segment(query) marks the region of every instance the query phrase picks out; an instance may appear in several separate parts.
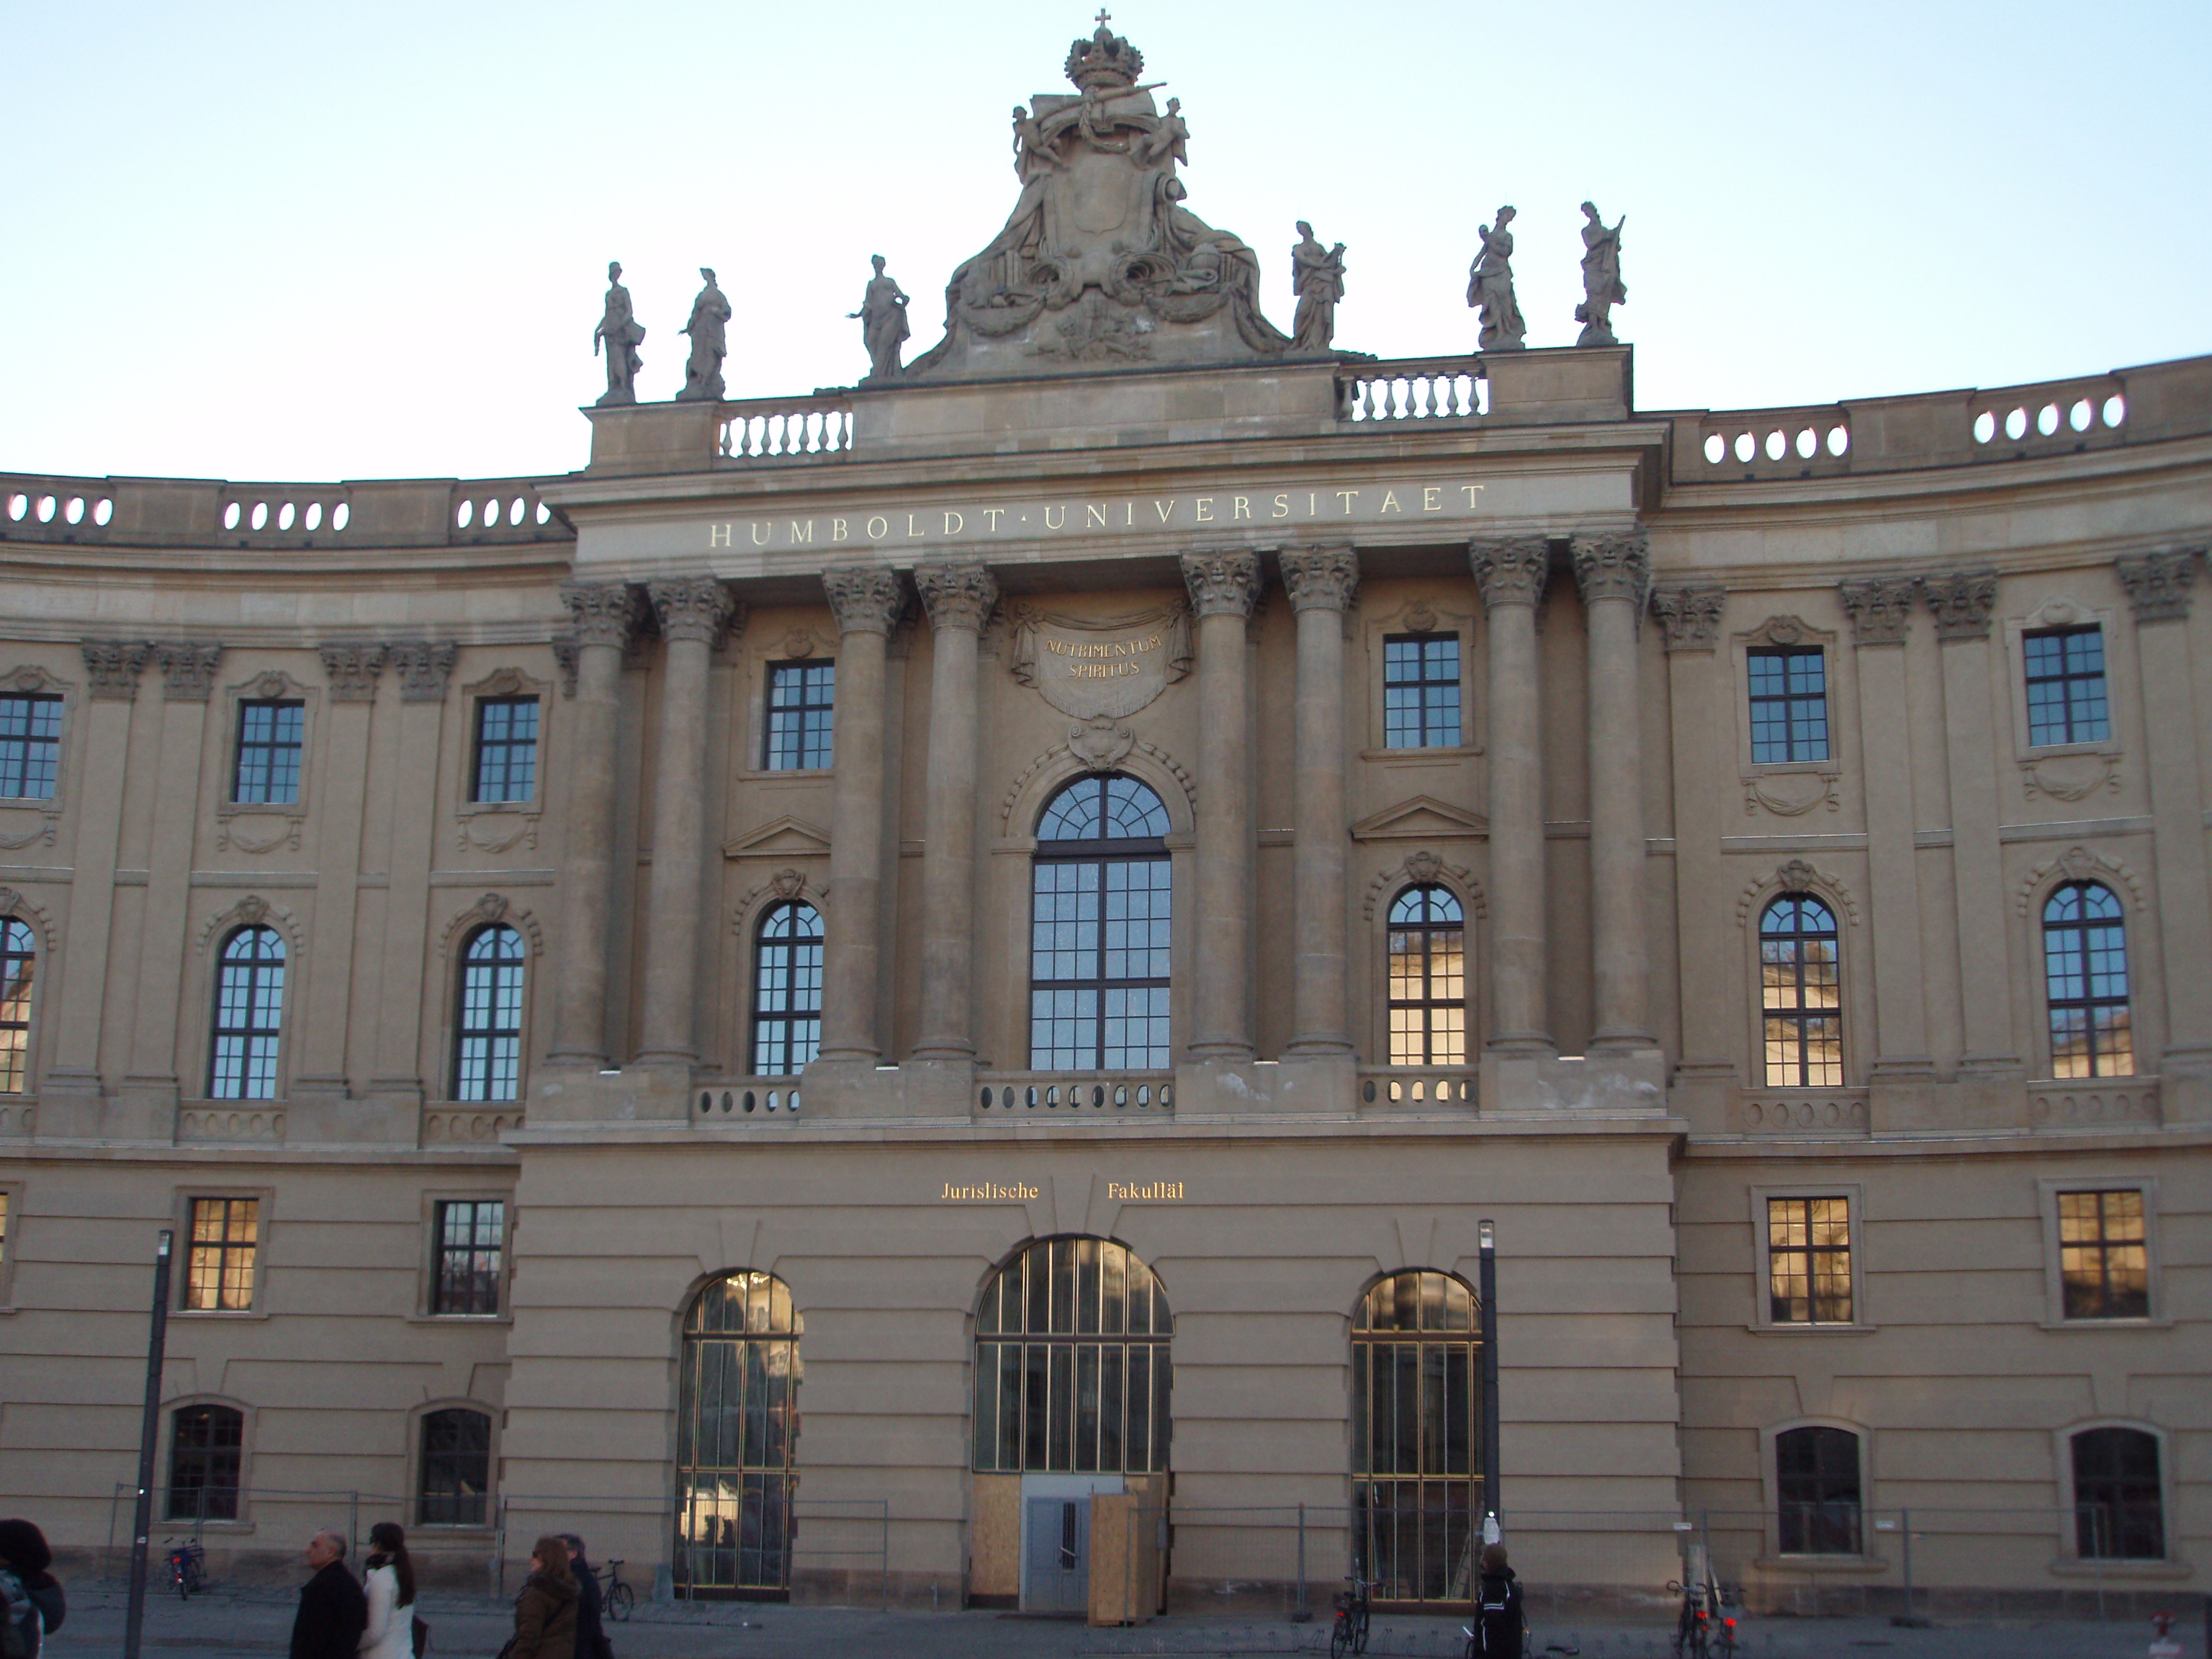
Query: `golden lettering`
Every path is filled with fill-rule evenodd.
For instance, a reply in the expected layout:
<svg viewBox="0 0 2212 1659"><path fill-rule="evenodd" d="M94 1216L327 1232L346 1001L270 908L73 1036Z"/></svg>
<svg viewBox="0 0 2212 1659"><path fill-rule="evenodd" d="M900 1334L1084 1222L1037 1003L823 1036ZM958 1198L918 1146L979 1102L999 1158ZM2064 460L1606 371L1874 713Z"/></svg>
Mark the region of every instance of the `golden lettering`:
<svg viewBox="0 0 2212 1659"><path fill-rule="evenodd" d="M832 537L833 542L842 543L848 539L848 521L845 518L832 518Z"/></svg>
<svg viewBox="0 0 2212 1659"><path fill-rule="evenodd" d="M811 544L814 540L815 522L811 520L805 522L803 535L799 521L794 520L790 522L790 543L794 545L802 544Z"/></svg>
<svg viewBox="0 0 2212 1659"><path fill-rule="evenodd" d="M915 515L909 512L907 515L908 521L908 527L907 534L909 538L919 538L923 532L920 532L915 522Z"/></svg>
<svg viewBox="0 0 2212 1659"><path fill-rule="evenodd" d="M1179 1181L1158 1181L1145 1182L1121 1182L1109 1180L1109 1201L1183 1201L1186 1198L1186 1183Z"/></svg>
<svg viewBox="0 0 2212 1659"><path fill-rule="evenodd" d="M750 523L749 528L752 544L757 546L769 546L772 539L772 526L765 526L757 523ZM765 536L763 532L764 529L769 532Z"/></svg>
<svg viewBox="0 0 2212 1659"><path fill-rule="evenodd" d="M1038 1188L1018 1181L1011 1184L987 1182L968 1184L943 1183L938 1200L956 1202L1032 1201L1039 1196Z"/></svg>
<svg viewBox="0 0 2212 1659"><path fill-rule="evenodd" d="M1105 509L1099 505L1087 503L1085 507L1085 528L1094 524L1103 527L1108 523Z"/></svg>
<svg viewBox="0 0 2212 1659"><path fill-rule="evenodd" d="M959 534L964 528L964 516L960 513L948 510L945 514L945 533L948 535Z"/></svg>
<svg viewBox="0 0 2212 1659"><path fill-rule="evenodd" d="M1045 526L1051 531L1064 528L1067 509L1064 505L1056 507L1048 505L1044 509ZM1060 516L1056 519L1053 516L1056 511Z"/></svg>
<svg viewBox="0 0 2212 1659"><path fill-rule="evenodd" d="M1425 485L1423 489L1423 509L1425 513L1442 510L1438 498L1441 487Z"/></svg>
<svg viewBox="0 0 2212 1659"><path fill-rule="evenodd" d="M1403 511L1395 500L1395 491L1386 489L1385 498L1379 511L1385 514Z"/></svg>
<svg viewBox="0 0 2212 1659"><path fill-rule="evenodd" d="M866 532L871 540L880 539L888 534L888 520L881 515L870 517L866 523Z"/></svg>
<svg viewBox="0 0 2212 1659"><path fill-rule="evenodd" d="M1156 499L1152 504L1161 524L1165 525L1168 521L1176 504L1175 500L1171 498L1164 506Z"/></svg>
<svg viewBox="0 0 2212 1659"><path fill-rule="evenodd" d="M1471 510L1476 504L1475 495L1485 487L1480 483L1460 486L1467 495L1468 507Z"/></svg>
<svg viewBox="0 0 2212 1659"><path fill-rule="evenodd" d="M1006 514L1006 509L994 508L983 509L990 520L990 529L994 534L997 529L999 519Z"/></svg>
<svg viewBox="0 0 2212 1659"><path fill-rule="evenodd" d="M1343 514L1348 517L1351 514L1352 503L1362 492L1356 489L1340 489L1333 492L1343 501Z"/></svg>
<svg viewBox="0 0 2212 1659"><path fill-rule="evenodd" d="M1194 505L1195 522L1209 522L1212 520L1213 497L1197 498Z"/></svg>
<svg viewBox="0 0 2212 1659"><path fill-rule="evenodd" d="M733 524L726 523L710 526L709 549L732 545Z"/></svg>
<svg viewBox="0 0 2212 1659"><path fill-rule="evenodd" d="M1232 519L1248 519L1251 517L1249 507L1249 499L1243 495L1232 497Z"/></svg>
<svg viewBox="0 0 2212 1659"><path fill-rule="evenodd" d="M1278 494L1273 499L1273 510L1270 516L1275 519L1287 518L1291 512L1287 494Z"/></svg>

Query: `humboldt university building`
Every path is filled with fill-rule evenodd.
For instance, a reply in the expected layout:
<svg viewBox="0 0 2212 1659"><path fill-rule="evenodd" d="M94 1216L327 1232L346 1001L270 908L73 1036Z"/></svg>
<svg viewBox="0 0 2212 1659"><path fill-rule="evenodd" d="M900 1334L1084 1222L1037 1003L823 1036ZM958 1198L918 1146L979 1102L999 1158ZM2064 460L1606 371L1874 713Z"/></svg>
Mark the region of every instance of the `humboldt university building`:
<svg viewBox="0 0 2212 1659"><path fill-rule="evenodd" d="M1110 1576L1128 1615L1358 1571L1407 1605L1461 1599L1486 1504L1537 1589L1656 1596L1694 1545L1758 1607L1877 1606L1902 1589L2039 1599L2202 1591L2212 1554L2212 359L2035 385L1735 412L1639 410L1624 344L1525 349L1488 227L1480 353L1381 362L1334 347L1331 254L1302 246L1295 333L1267 319L1257 254L1183 205L1183 128L1103 24L1016 125L1020 196L1004 229L945 280L944 340L902 363L906 307L888 278L868 292L871 373L848 391L732 400L707 348L640 387L626 293L613 293L588 466L546 477L294 484L7 475L0 494L0 1499L87 1561L130 1537L157 1235L175 1237L155 1451L155 1536L198 1534L219 1573L288 1562L313 1527L398 1518L441 1570L479 1583L549 1527L576 1529L651 1592L1079 1607Z"/></svg>

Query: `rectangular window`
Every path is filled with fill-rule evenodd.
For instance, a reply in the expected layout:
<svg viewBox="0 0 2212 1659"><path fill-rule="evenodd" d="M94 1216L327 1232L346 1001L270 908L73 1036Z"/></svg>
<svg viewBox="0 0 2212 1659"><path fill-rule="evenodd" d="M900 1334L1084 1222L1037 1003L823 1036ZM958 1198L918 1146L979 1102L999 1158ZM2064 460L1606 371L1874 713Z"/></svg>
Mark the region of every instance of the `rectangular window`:
<svg viewBox="0 0 2212 1659"><path fill-rule="evenodd" d="M2024 635L2026 689L2032 746L2105 741L2110 734L2101 628L2093 624L2084 627L2039 630Z"/></svg>
<svg viewBox="0 0 2212 1659"><path fill-rule="evenodd" d="M0 697L0 798L52 799L57 779L63 698L53 695L15 695Z"/></svg>
<svg viewBox="0 0 2212 1659"><path fill-rule="evenodd" d="M833 766L833 731L836 667L833 661L799 661L772 664L769 667L768 723L765 735L763 768L769 770L822 769Z"/></svg>
<svg viewBox="0 0 2212 1659"><path fill-rule="evenodd" d="M2069 1320L2138 1319L2148 1317L2148 1256L2143 1192L2136 1188L2115 1190L2063 1192L2057 1194L2060 1255L2064 1317Z"/></svg>
<svg viewBox="0 0 2212 1659"><path fill-rule="evenodd" d="M191 1201L191 1240L184 1305L190 1310L239 1310L251 1309L254 1296L258 1224L258 1199L198 1198Z"/></svg>
<svg viewBox="0 0 2212 1659"><path fill-rule="evenodd" d="M243 1413L219 1405L182 1408L173 1414L169 1490L164 1512L169 1520L237 1521L242 1462Z"/></svg>
<svg viewBox="0 0 2212 1659"><path fill-rule="evenodd" d="M1759 648L1748 651L1752 758L1754 764L1826 761L1830 758L1824 651L1818 647L1804 648Z"/></svg>
<svg viewBox="0 0 2212 1659"><path fill-rule="evenodd" d="M1838 1196L1770 1198L1767 1202L1770 1319L1773 1324L1849 1324L1854 1322L1849 1199Z"/></svg>
<svg viewBox="0 0 2212 1659"><path fill-rule="evenodd" d="M433 1315L488 1316L499 1314L503 1256L505 1203L501 1200L447 1200L435 1204L435 1258L430 1304Z"/></svg>
<svg viewBox="0 0 2212 1659"><path fill-rule="evenodd" d="M539 721L539 701L534 696L483 698L477 701L471 800L479 803L525 802L534 798L536 755Z"/></svg>
<svg viewBox="0 0 2212 1659"><path fill-rule="evenodd" d="M1455 747L1462 743L1461 641L1455 634L1389 636L1384 640L1385 747L1390 748Z"/></svg>
<svg viewBox="0 0 2212 1659"><path fill-rule="evenodd" d="M304 703L295 700L241 702L232 801L241 804L295 804L298 801L304 730Z"/></svg>

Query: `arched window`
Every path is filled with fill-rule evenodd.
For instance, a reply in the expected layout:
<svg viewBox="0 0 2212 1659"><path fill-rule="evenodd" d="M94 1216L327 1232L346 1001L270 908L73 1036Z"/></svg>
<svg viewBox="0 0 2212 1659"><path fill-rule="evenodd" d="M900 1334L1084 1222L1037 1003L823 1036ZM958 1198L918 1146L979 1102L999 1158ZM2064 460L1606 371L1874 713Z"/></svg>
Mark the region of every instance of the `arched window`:
<svg viewBox="0 0 2212 1659"><path fill-rule="evenodd" d="M244 1419L240 1411L217 1404L185 1407L173 1413L169 1481L164 1512L167 1519L234 1521L239 1517Z"/></svg>
<svg viewBox="0 0 2212 1659"><path fill-rule="evenodd" d="M1480 1544L1474 1493L1480 1479L1480 1339L1477 1297L1462 1279L1434 1271L1406 1271L1386 1277L1364 1294L1353 1316L1352 1342L1353 1571L1375 1583L1377 1598L1411 1601L1466 1600L1473 1592L1472 1553Z"/></svg>
<svg viewBox="0 0 2212 1659"><path fill-rule="evenodd" d="M1789 1430L1775 1437L1780 1552L1784 1554L1862 1554L1862 1498L1859 1437L1847 1430L1823 1425Z"/></svg>
<svg viewBox="0 0 2212 1659"><path fill-rule="evenodd" d="M1170 1468L1172 1316L1164 1290L1151 1269L1124 1245L1096 1237L1060 1237L1030 1243L987 1284L977 1314L975 1378L975 1468L979 1471L1148 1474Z"/></svg>
<svg viewBox="0 0 2212 1659"><path fill-rule="evenodd" d="M285 974L285 947L281 936L275 928L256 925L234 930L221 949L209 1095L216 1099L273 1099L276 1095L278 1051Z"/></svg>
<svg viewBox="0 0 2212 1659"><path fill-rule="evenodd" d="M463 1407L425 1413L421 1419L421 1449L417 1482L416 1524L426 1526L482 1526L488 1523L491 1460L491 1420L488 1413Z"/></svg>
<svg viewBox="0 0 2212 1659"><path fill-rule="evenodd" d="M1170 822L1159 797L1139 781L1118 775L1096 774L1078 779L1053 797L1041 817L1033 873L1031 1067L1040 1071L1169 1070L1171 870L1164 842Z"/></svg>
<svg viewBox="0 0 2212 1659"><path fill-rule="evenodd" d="M696 1597L786 1591L789 1585L793 1503L796 1496L795 1443L800 1424L798 1395L803 1374L799 1347L804 1325L784 1282L766 1273L739 1272L709 1283L696 1297L684 1322L679 1389L677 1464L678 1502L673 1572L679 1594Z"/></svg>
<svg viewBox="0 0 2212 1659"><path fill-rule="evenodd" d="M2130 1009L2130 992L2123 906L2109 889L2097 883L2077 881L2063 885L2047 900L2044 911L2044 940L2052 1075L2056 1078L2133 1075L2135 1069Z"/></svg>
<svg viewBox="0 0 2212 1659"><path fill-rule="evenodd" d="M2166 1555L2158 1437L2142 1430L2106 1426L2077 1433L2071 1439L2078 1555L2091 1559L2163 1559Z"/></svg>
<svg viewBox="0 0 2212 1659"><path fill-rule="evenodd" d="M776 904L763 917L756 939L750 1071L756 1076L796 1075L817 1057L820 1042L824 933L820 915L811 905L797 901Z"/></svg>
<svg viewBox="0 0 2212 1659"><path fill-rule="evenodd" d="M519 1079L526 950L521 934L511 926L495 925L480 928L471 937L465 950L460 981L453 1098L466 1102L508 1102L520 1098Z"/></svg>
<svg viewBox="0 0 2212 1659"><path fill-rule="evenodd" d="M1464 1065L1467 1058L1464 914L1458 898L1439 885L1412 887L1397 896L1389 911L1388 936L1389 970L1389 1064L1395 1065Z"/></svg>
<svg viewBox="0 0 2212 1659"><path fill-rule="evenodd" d="M1838 928L1832 912L1820 900L1804 893L1784 893L1768 905L1761 917L1759 935L1764 1019L1765 1083L1771 1087L1834 1087L1843 1083Z"/></svg>
<svg viewBox="0 0 2212 1659"><path fill-rule="evenodd" d="M0 917L0 1093L23 1093L28 1087L28 1052L35 955L32 930L21 919Z"/></svg>

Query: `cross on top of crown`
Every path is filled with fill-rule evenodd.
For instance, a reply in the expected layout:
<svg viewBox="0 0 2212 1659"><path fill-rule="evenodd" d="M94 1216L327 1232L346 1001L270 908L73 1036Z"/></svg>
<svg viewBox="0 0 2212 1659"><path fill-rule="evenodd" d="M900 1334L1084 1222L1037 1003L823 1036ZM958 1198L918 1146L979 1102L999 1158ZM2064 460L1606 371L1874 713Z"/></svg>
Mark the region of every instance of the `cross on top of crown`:
<svg viewBox="0 0 2212 1659"><path fill-rule="evenodd" d="M1096 17L1097 23L1103 28L1110 20L1110 13L1102 6Z"/></svg>

